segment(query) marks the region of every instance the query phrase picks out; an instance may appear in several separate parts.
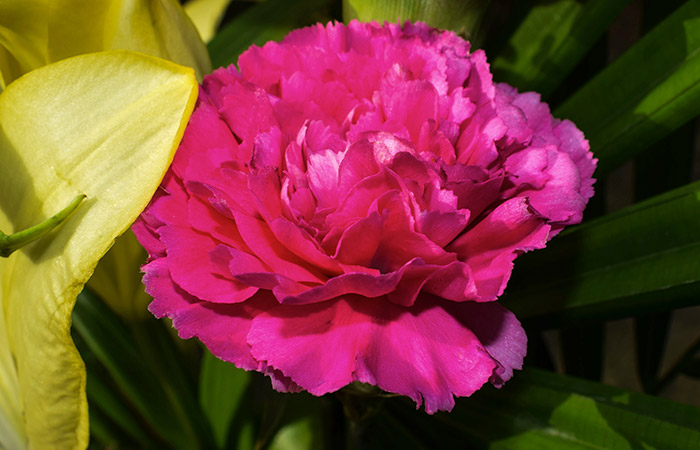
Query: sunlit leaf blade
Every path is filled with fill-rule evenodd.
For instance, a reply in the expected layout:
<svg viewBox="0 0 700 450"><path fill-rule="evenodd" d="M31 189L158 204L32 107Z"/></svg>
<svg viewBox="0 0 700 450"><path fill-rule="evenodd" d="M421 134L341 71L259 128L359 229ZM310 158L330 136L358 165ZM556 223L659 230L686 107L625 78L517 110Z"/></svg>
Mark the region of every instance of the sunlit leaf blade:
<svg viewBox="0 0 700 450"><path fill-rule="evenodd" d="M224 448L228 440L232 420L236 412L243 406L241 402L250 383L250 373L237 368L232 364L218 359L205 349L201 366L201 371L199 381L199 398L202 409L209 419L213 429L215 442L218 448Z"/></svg>
<svg viewBox="0 0 700 450"><path fill-rule="evenodd" d="M292 8L288 0L267 0L255 4L226 24L208 44L213 67L226 66L236 62L239 55L251 45L255 44L259 46L270 40L280 40L293 29L319 22L324 22L328 20L325 10L331 2L330 0L303 0L295 1Z"/></svg>
<svg viewBox="0 0 700 450"><path fill-rule="evenodd" d="M700 181L563 232L549 243L547 249L522 256L516 261L512 279L503 298L503 305L514 311L519 318L549 326L560 320L600 319L668 309L697 303L700 292L700 235L697 230L700 219Z"/></svg>
<svg viewBox="0 0 700 450"><path fill-rule="evenodd" d="M183 132L197 94L193 71L159 59L124 51L113 51L76 57L35 70L10 85L0 96L0 155L0 228L10 233L40 222L63 207L79 194L87 194L87 199L69 219L53 232L16 252L2 262L1 299L8 333L0 338L3 355L11 352L15 365L3 359L3 375L16 370L16 387L12 394L19 397L24 428L32 448L81 448L87 444L87 413L84 366L70 336L71 312L76 297L100 258L133 221L148 202L165 172Z"/></svg>
<svg viewBox="0 0 700 450"><path fill-rule="evenodd" d="M508 83L523 91L536 91L546 96L555 90L585 54L602 35L629 0L595 0L584 2L573 0L560 0L556 1L540 1L535 4L508 41L504 50L490 63L495 80Z"/></svg>
<svg viewBox="0 0 700 450"><path fill-rule="evenodd" d="M176 0L125 0L103 1L63 0L27 0L15 1L5 0L0 2L0 65L5 83L9 83L28 71L62 59L80 54L112 49L122 49L136 51L170 60L195 69L198 79L212 70L206 49L195 28Z"/></svg>
<svg viewBox="0 0 700 450"><path fill-rule="evenodd" d="M272 438L268 447L269 450L294 450L298 449L319 450L330 447L324 441L324 408L323 400L306 393L286 395L287 400L279 427Z"/></svg>
<svg viewBox="0 0 700 450"><path fill-rule="evenodd" d="M687 2L655 28L629 50L554 111L554 116L571 119L585 133L599 161L597 173L599 177L700 113L700 0L692 0Z"/></svg>
<svg viewBox="0 0 700 450"><path fill-rule="evenodd" d="M123 322L87 290L80 294L73 315L74 327L90 350L105 367L116 385L125 393L136 409L161 438L177 449L192 449L201 448L200 443L192 428L191 424L178 415L161 382L149 369L136 342Z"/></svg>
<svg viewBox="0 0 700 450"><path fill-rule="evenodd" d="M380 23L387 22L397 23L407 20L425 22L433 27L455 31L468 39L472 38L477 33L485 10L491 0L387 0L383 1L365 0L343 0L343 19L346 23L354 19L365 22L376 21Z"/></svg>
<svg viewBox="0 0 700 450"><path fill-rule="evenodd" d="M700 447L700 409L667 400L623 390L584 380L535 369L527 369L518 373L500 390L487 385L470 398L459 399L452 413L437 413L433 418L411 411L398 403L387 403L390 413L412 430L416 441L429 448L477 448L534 450L547 449L628 449L632 448L663 449L687 449Z"/></svg>

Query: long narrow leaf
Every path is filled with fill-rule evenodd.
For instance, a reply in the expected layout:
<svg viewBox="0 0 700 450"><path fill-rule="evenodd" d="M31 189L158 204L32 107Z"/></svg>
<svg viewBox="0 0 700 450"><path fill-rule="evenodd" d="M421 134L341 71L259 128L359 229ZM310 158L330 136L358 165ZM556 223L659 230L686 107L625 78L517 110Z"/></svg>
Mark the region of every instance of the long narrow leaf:
<svg viewBox="0 0 700 450"><path fill-rule="evenodd" d="M568 118L575 122L586 134L599 161L597 175L601 176L700 113L700 0L692 0L687 2L606 69L576 93L554 112L556 116Z"/></svg>
<svg viewBox="0 0 700 450"><path fill-rule="evenodd" d="M354 19L365 22L374 21L381 23L385 22L422 21L433 27L452 30L471 40L477 35L485 10L491 0L384 0L379 2L371 0L343 0L343 19L346 23Z"/></svg>
<svg viewBox="0 0 700 450"><path fill-rule="evenodd" d="M115 314L88 291L84 291L79 295L73 314L73 326L90 350L105 367L119 387L162 439L170 443L174 449L193 449L200 448L200 439L191 433L191 428L175 413L163 388L144 363L140 352L129 331Z"/></svg>
<svg viewBox="0 0 700 450"><path fill-rule="evenodd" d="M209 419L213 429L214 439L218 448L224 448L229 438L229 432L232 428L231 423L235 414L242 406L241 402L250 383L250 373L237 368L232 364L220 360L205 350L202 360L199 384L199 399L202 409Z"/></svg>
<svg viewBox="0 0 700 450"><path fill-rule="evenodd" d="M587 2L572 0L538 1L510 38L505 48L494 60L491 66L495 80L508 83L517 87L522 91L534 90L546 97L559 85L604 32L613 20L630 0L594 0Z"/></svg>
<svg viewBox="0 0 700 450"><path fill-rule="evenodd" d="M504 305L511 309L522 319L528 319L543 326L557 324L559 320L580 320L639 314L648 311L659 311L697 303L700 292L700 235L697 230L700 219L700 182L696 182L580 226L555 238L546 250L525 255L517 261L512 280L504 297Z"/></svg>

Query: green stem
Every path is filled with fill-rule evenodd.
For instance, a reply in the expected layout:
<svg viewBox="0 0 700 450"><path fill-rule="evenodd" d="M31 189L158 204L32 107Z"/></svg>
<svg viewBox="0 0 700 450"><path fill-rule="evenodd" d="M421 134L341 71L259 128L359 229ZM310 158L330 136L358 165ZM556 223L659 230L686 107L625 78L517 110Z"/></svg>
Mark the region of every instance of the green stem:
<svg viewBox="0 0 700 450"><path fill-rule="evenodd" d="M21 231L8 235L0 232L0 257L7 257L16 250L38 239L57 227L67 219L78 207L87 196L81 193L73 199L69 205L59 212L48 219L38 224Z"/></svg>

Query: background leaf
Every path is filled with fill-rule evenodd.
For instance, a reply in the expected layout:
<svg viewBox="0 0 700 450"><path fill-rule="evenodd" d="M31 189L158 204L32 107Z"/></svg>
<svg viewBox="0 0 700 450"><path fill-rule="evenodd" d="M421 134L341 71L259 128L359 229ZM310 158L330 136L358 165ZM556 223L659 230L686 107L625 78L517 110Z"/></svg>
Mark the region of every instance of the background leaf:
<svg viewBox="0 0 700 450"><path fill-rule="evenodd" d="M508 41L505 48L497 56L489 55L492 59L491 68L495 80L513 85L521 91L536 91L546 97L555 90L585 54L603 34L614 19L630 0L594 0L583 2L572 0L560 0L558 1L538 1L531 5L530 10Z"/></svg>
<svg viewBox="0 0 700 450"><path fill-rule="evenodd" d="M487 386L469 398L459 399L452 413L437 413L433 418L406 408L401 399L387 403L388 413L407 426L416 436L416 443L406 448L419 448L418 442L430 448L496 448L541 449L545 448L580 449L600 448L613 449L645 448L674 449L697 448L700 444L700 409L647 395L639 394L583 380L534 369L528 369L519 373L500 390Z"/></svg>
<svg viewBox="0 0 700 450"><path fill-rule="evenodd" d="M700 248L700 235L696 232L700 218L700 183L697 182L563 232L548 244L547 250L526 255L521 258L503 300L503 305L514 311L519 318L548 327L576 321L612 318L697 304L700 285L700 260L697 256Z"/></svg>
<svg viewBox="0 0 700 450"><path fill-rule="evenodd" d="M394 23L402 23L407 20L424 22L436 28L447 29L454 31L467 39L472 40L476 37L486 8L491 0L385 0L380 2L368 0L343 0L343 20L347 23L354 19L364 22L376 21L381 24L385 22Z"/></svg>
<svg viewBox="0 0 700 450"><path fill-rule="evenodd" d="M690 0L649 33L640 41L553 112L555 116L570 119L584 132L599 160L597 176L601 177L624 161L647 147L700 113L700 0Z"/></svg>
<svg viewBox="0 0 700 450"><path fill-rule="evenodd" d="M242 404L245 392L250 385L250 373L237 368L232 364L220 360L205 349L201 365L201 371L199 379L199 399L202 409L209 419L213 429L215 442L218 448L225 448L229 438L229 432L236 430L237 426L232 423L234 417L237 412L243 412L246 406Z"/></svg>
<svg viewBox="0 0 700 450"><path fill-rule="evenodd" d="M90 351L105 368L110 380L126 395L140 415L157 434L160 439L176 449L211 448L208 429L203 428L198 417L204 415L186 401L189 395L185 388L178 384L179 375L160 358L153 364L167 373L154 372L147 361L154 353L144 352L122 321L103 304L99 298L87 291L82 291L73 313L74 328ZM149 328L156 329L160 324L153 319ZM101 402L105 406L110 400L103 396Z"/></svg>

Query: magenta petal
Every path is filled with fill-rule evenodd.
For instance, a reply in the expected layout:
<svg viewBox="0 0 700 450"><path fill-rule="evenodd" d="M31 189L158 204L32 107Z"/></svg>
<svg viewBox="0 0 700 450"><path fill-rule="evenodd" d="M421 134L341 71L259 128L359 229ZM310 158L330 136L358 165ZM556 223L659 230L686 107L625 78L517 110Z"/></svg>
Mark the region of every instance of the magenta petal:
<svg viewBox="0 0 700 450"><path fill-rule="evenodd" d="M272 302L263 295L244 304L207 304L188 294L173 283L170 277L166 260L158 259L144 266L144 281L148 286L147 291L155 299L149 306L149 310L157 317L170 317L181 338L186 339L197 336L217 357L235 364L239 367L248 370L257 370L258 362L251 356L249 347L245 340L252 318L268 307Z"/></svg>
<svg viewBox="0 0 700 450"><path fill-rule="evenodd" d="M342 271L338 262L324 253L318 244L294 223L284 218L278 218L270 223L270 228L279 242L284 243L284 246L294 254L302 258L308 263L327 273L338 274Z"/></svg>
<svg viewBox="0 0 700 450"><path fill-rule="evenodd" d="M247 245L258 258L275 272L298 281L319 283L325 280L325 277L287 249L274 235L267 224L261 220L234 212L236 224L243 239Z"/></svg>
<svg viewBox="0 0 700 450"><path fill-rule="evenodd" d="M493 300L503 292L512 271L513 260L521 253L545 246L551 227L544 223L543 219L529 208L525 198L515 198L505 202L498 207L472 229L453 242L448 248L456 253L471 267L481 300Z"/></svg>
<svg viewBox="0 0 700 450"><path fill-rule="evenodd" d="M472 330L498 365L490 379L491 383L497 387L501 387L504 383L512 377L514 369L521 370L527 347L527 337L522 327L514 314L495 302L483 303L464 302L456 305L445 305L446 310Z"/></svg>
<svg viewBox="0 0 700 450"><path fill-rule="evenodd" d="M450 410L454 404L454 396L469 396L487 381L497 366L473 332L429 298L425 298L409 309L378 300L350 297L340 300L305 306L278 306L256 317L247 337L253 356L286 374L297 384L317 396L337 390L353 381L375 384L382 389L411 397L419 406L424 403L426 411L431 414L439 410Z"/></svg>
<svg viewBox="0 0 700 450"><path fill-rule="evenodd" d="M341 192L346 192L360 181L379 172L379 166L375 160L374 151L374 145L368 141L360 141L348 149L338 169L338 187Z"/></svg>
<svg viewBox="0 0 700 450"><path fill-rule="evenodd" d="M241 283L235 280L228 270L229 258L221 258L221 253L216 250L218 243L211 238L186 228L167 226L158 230L161 239L167 248L170 271L174 283L190 294L200 299L217 303L237 303L247 299L256 293L257 289Z"/></svg>
<svg viewBox="0 0 700 450"><path fill-rule="evenodd" d="M405 124L413 141L417 141L423 123L430 119L436 120L438 109L438 95L433 85L426 81L404 81L394 84L388 82L382 83L381 93L385 116L390 120Z"/></svg>
<svg viewBox="0 0 700 450"><path fill-rule="evenodd" d="M448 244L462 232L468 223L470 215L468 210L455 211L443 213L438 211L431 211L423 213L418 217L418 231L423 234L439 246L444 246Z"/></svg>
<svg viewBox="0 0 700 450"><path fill-rule="evenodd" d="M475 277L469 265L459 261L455 261L450 264L436 270L427 278L425 286L425 291L449 300L460 302L472 300L480 300L479 294L475 280Z"/></svg>
<svg viewBox="0 0 700 450"><path fill-rule="evenodd" d="M343 233L338 243L337 250L334 258L345 264L365 266L370 266L377 250L380 244L383 220L378 213L374 212L368 216L359 220L347 228Z"/></svg>
<svg viewBox="0 0 700 450"><path fill-rule="evenodd" d="M173 163L173 171L183 179L207 180L211 172L217 170L220 164L225 161L234 161L239 158L238 145L229 127L219 114L215 107L210 104L206 95L198 99L198 106L191 116L178 152L178 156ZM201 152L202 148L207 148L208 152Z"/></svg>

